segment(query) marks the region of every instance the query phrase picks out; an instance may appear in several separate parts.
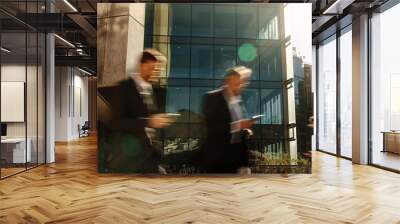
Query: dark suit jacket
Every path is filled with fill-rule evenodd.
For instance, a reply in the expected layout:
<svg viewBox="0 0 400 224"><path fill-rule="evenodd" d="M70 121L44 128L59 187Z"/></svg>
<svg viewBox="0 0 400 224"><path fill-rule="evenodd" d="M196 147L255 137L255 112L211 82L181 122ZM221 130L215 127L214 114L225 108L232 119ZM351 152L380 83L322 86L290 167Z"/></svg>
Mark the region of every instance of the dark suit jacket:
<svg viewBox="0 0 400 224"><path fill-rule="evenodd" d="M207 136L202 148L200 161L203 168L208 172L218 172L216 173L234 172L243 164L242 160L244 159L243 151L245 148L245 143L231 144L231 138L230 125L232 120L228 105L226 101L222 90L217 90L207 93L204 97L202 106Z"/></svg>
<svg viewBox="0 0 400 224"><path fill-rule="evenodd" d="M132 79L127 79L122 81L116 86L112 90L110 103L112 111L112 122L111 126L113 147L115 148L110 159L110 167L117 172L157 172L157 165L160 159L160 155L158 151L152 147L150 140L146 134L145 128L147 124L147 119L151 114L156 112L149 109L138 90L135 81Z"/></svg>
<svg viewBox="0 0 400 224"><path fill-rule="evenodd" d="M207 142L215 146L222 146L229 145L231 137L230 128L230 124L232 120L228 105L225 99L223 94L223 90L216 90L208 93L204 96L203 103L203 111L204 117L207 133ZM221 150L217 150L218 152Z"/></svg>

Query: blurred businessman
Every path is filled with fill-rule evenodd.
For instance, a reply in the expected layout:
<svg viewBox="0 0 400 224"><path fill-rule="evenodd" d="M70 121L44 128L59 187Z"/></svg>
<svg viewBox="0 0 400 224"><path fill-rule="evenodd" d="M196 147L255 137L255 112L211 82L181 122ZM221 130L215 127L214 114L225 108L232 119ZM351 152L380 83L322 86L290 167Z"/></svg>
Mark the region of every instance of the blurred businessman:
<svg viewBox="0 0 400 224"><path fill-rule="evenodd" d="M114 153L111 156L109 164L111 169L116 172L132 172L147 173L166 172L159 166L161 159L161 152L154 148L152 144L152 139L155 129L164 127L170 124L171 120L164 114L156 114L157 109L153 97L153 91L150 81L156 79L159 75L160 64L165 61L165 57L158 51L151 49L147 49L142 53L138 67L137 73L131 75L131 77L120 82L114 89L111 102L112 106L113 119L112 124Z"/></svg>
<svg viewBox="0 0 400 224"><path fill-rule="evenodd" d="M248 166L248 153L246 145L245 138L247 131L253 124L253 120L245 119L245 111L242 105L241 95L241 91L246 84L252 72L251 69L242 66L230 68L224 78L224 83L221 88L210 92L205 95L203 101L203 112L206 126L207 136L202 148L200 161L203 168L206 172L219 173L236 173L242 167Z"/></svg>

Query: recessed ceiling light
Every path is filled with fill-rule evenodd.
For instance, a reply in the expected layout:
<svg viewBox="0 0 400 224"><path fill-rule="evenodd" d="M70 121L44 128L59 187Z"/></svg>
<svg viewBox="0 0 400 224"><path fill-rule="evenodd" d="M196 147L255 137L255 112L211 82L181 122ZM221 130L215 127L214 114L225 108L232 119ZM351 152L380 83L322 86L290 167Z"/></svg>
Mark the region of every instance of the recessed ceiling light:
<svg viewBox="0 0 400 224"><path fill-rule="evenodd" d="M56 34L53 35L63 42L73 48L75 48L75 45L74 45L70 42L60 36Z"/></svg>
<svg viewBox="0 0 400 224"><path fill-rule="evenodd" d="M74 12L78 12L78 10L67 0L63 0L65 4L67 4Z"/></svg>
<svg viewBox="0 0 400 224"><path fill-rule="evenodd" d="M93 74L85 70L78 67L78 71L79 70L84 73L90 76L94 75Z"/></svg>
<svg viewBox="0 0 400 224"><path fill-rule="evenodd" d="M9 53L11 52L12 51L4 47L1 47L1 51L8 53Z"/></svg>

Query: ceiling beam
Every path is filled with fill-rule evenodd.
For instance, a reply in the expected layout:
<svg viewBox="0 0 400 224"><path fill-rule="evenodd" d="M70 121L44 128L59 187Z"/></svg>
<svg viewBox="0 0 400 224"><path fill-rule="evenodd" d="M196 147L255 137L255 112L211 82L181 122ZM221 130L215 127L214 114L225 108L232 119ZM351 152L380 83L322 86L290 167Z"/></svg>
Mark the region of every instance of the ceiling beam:
<svg viewBox="0 0 400 224"><path fill-rule="evenodd" d="M323 14L342 14L344 10L345 9L354 2L356 1L354 0L336 0L326 8L323 12Z"/></svg>
<svg viewBox="0 0 400 224"><path fill-rule="evenodd" d="M96 39L97 34L97 30L87 21L87 19L80 14L78 13L70 13L72 14L67 14L67 16L83 29L90 37Z"/></svg>
<svg viewBox="0 0 400 224"><path fill-rule="evenodd" d="M95 71L97 67L97 59L93 57L89 56L55 56L55 65L58 66L74 66L87 67Z"/></svg>

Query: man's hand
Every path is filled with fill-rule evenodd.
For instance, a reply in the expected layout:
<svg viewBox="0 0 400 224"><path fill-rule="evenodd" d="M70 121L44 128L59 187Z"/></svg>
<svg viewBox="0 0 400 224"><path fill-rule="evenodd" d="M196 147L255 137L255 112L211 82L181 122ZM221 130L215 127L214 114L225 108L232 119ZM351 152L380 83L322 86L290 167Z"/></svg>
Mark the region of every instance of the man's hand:
<svg viewBox="0 0 400 224"><path fill-rule="evenodd" d="M155 114L151 116L150 117L148 121L148 127L153 128L162 128L168 126L172 123L172 120L166 115L168 114Z"/></svg>
<svg viewBox="0 0 400 224"><path fill-rule="evenodd" d="M250 129L243 129L243 131L245 139L250 139L253 135L253 131Z"/></svg>
<svg viewBox="0 0 400 224"><path fill-rule="evenodd" d="M240 125L241 129L250 129L253 125L255 122L254 120L249 119L245 119L240 121Z"/></svg>

